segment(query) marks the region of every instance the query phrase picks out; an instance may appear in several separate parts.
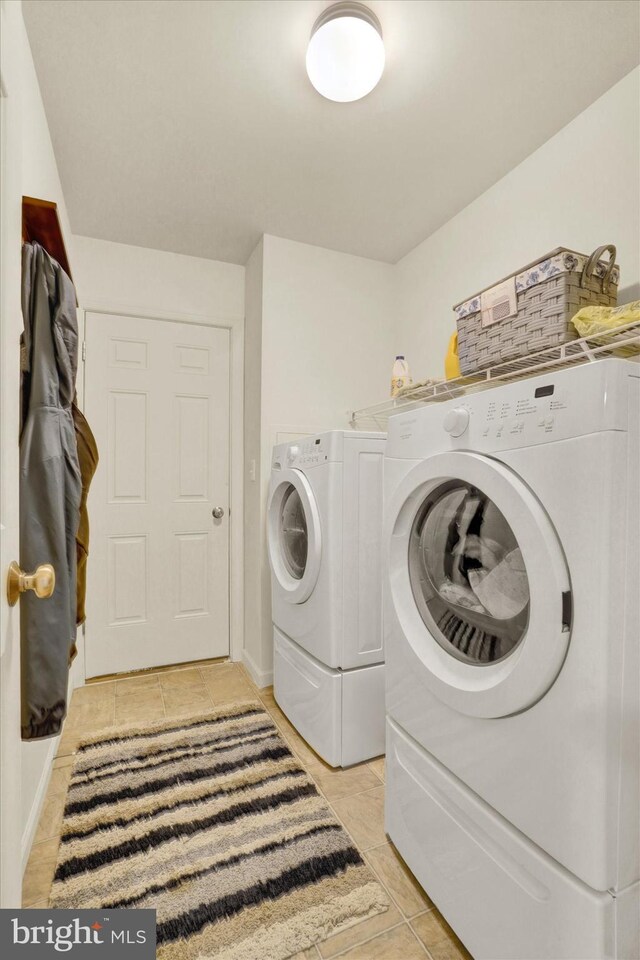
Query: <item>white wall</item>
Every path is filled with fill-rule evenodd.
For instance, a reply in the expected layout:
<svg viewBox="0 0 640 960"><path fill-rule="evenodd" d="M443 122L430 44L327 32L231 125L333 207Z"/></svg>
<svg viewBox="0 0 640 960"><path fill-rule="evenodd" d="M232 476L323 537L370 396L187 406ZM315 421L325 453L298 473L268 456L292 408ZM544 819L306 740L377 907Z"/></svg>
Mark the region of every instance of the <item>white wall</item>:
<svg viewBox="0 0 640 960"><path fill-rule="evenodd" d="M258 683L271 683L272 645L269 566L266 551L265 512L272 445L293 436L335 428L348 428L349 410L387 395L394 354L402 346L396 335L395 270L393 266L267 235L248 264L246 350L259 350L259 400L257 396L257 354L246 365L245 404L250 394L254 419L260 403L260 431L253 430L245 437L245 518L252 517L245 530L245 555L252 571L246 582L245 627L247 640L246 661ZM248 479L252 461L256 461L256 480Z"/></svg>
<svg viewBox="0 0 640 960"><path fill-rule="evenodd" d="M395 329L394 269L391 265L271 236L264 236L262 348L262 371L263 423L270 427L292 424L296 427L346 427L349 411L358 406L377 400L388 393L395 348L399 349Z"/></svg>
<svg viewBox="0 0 640 960"><path fill-rule="evenodd" d="M16 0L4 0L2 7L3 48L10 49L10 57L3 58L3 78L7 83L8 98L19 111L20 120L17 132L4 146L3 167L16 170L15 195L11 202L20 205L22 194L56 202L69 258L73 265L73 247L63 195L32 57L22 17L21 6ZM22 744L16 720L20 694L19 663L16 648L19 640L17 632L10 639L15 648L10 650L11 668L2 670L2 692L3 751L8 748L12 758L10 776L19 780L21 785L21 822L14 827L16 834L21 836L23 864L28 852L50 771L50 764L57 742L56 738ZM20 271L18 262L11 277L19 297ZM20 248L19 220L12 242L18 252ZM3 780L8 772L2 769Z"/></svg>
<svg viewBox="0 0 640 960"><path fill-rule="evenodd" d="M189 315L225 320L235 320L244 316L244 267L237 265L79 236L73 239L74 260L72 267L81 305L95 307L105 306L112 311L119 306L126 311L137 309L143 313L154 312L184 316Z"/></svg>
<svg viewBox="0 0 640 960"><path fill-rule="evenodd" d="M559 245L588 253L603 243L616 243L621 270L620 303L640 297L640 109L640 68L636 69L497 183L397 263L402 308L401 323L406 350L414 377L443 376L443 362L449 338L455 329L452 306Z"/></svg>

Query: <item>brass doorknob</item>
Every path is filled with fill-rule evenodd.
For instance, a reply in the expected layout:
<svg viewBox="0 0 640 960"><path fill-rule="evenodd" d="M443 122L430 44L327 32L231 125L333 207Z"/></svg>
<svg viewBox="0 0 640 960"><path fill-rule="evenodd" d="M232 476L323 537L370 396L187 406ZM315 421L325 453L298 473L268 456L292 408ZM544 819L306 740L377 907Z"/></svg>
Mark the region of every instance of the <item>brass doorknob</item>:
<svg viewBox="0 0 640 960"><path fill-rule="evenodd" d="M31 589L39 599L44 599L51 597L55 588L55 570L51 564L43 564L38 566L34 572L29 574L22 571L17 562L13 561L9 567L7 583L7 598L10 606L14 606L17 602L21 593Z"/></svg>

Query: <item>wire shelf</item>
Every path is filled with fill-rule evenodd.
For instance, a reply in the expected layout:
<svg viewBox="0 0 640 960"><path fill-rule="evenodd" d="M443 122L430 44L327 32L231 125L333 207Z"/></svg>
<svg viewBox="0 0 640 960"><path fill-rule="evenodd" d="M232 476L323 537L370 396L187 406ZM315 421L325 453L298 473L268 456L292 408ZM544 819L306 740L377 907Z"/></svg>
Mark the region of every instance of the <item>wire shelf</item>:
<svg viewBox="0 0 640 960"><path fill-rule="evenodd" d="M352 411L350 419L351 425L360 428L371 424L383 429L391 416L432 402L441 402L495 386L541 374L548 370L557 369L595 361L609 357L620 357L640 362L640 321L634 321L588 337L579 338L525 357L499 364L471 375L448 380L428 380L412 384L395 397L371 406Z"/></svg>

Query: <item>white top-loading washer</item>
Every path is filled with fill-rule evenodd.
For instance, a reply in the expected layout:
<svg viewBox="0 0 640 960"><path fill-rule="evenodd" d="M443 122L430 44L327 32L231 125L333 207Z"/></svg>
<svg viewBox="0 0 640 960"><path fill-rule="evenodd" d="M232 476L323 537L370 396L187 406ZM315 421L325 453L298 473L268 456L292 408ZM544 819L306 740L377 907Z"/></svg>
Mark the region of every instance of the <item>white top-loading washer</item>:
<svg viewBox="0 0 640 960"><path fill-rule="evenodd" d="M478 957L623 957L638 946L638 933L629 930L640 876L638 823L639 783L638 445L640 368L632 362L611 359L560 371L393 417L390 422L385 464L385 631L387 662L388 764L387 826L392 838L471 951ZM447 864L430 840L447 836Z"/></svg>
<svg viewBox="0 0 640 960"><path fill-rule="evenodd" d="M384 434L349 431L333 431L274 447L267 513L267 542L272 575L272 616L274 628L274 694L282 708L301 733L330 764L345 765L384 752L384 736L381 562Z"/></svg>

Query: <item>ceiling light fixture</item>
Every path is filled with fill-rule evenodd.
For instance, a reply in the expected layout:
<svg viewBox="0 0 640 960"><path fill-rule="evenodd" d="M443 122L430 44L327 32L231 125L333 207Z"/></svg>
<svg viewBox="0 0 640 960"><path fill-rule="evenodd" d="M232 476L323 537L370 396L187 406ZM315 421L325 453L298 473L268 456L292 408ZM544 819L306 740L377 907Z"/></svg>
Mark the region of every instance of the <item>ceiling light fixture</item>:
<svg viewBox="0 0 640 960"><path fill-rule="evenodd" d="M351 102L362 98L372 91L381 78L385 63L385 53L380 22L370 9L361 3L343 0L327 8L317 19L312 29L306 57L307 72L313 86L325 98L339 102Z"/></svg>

